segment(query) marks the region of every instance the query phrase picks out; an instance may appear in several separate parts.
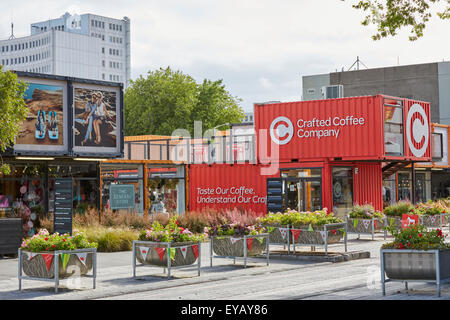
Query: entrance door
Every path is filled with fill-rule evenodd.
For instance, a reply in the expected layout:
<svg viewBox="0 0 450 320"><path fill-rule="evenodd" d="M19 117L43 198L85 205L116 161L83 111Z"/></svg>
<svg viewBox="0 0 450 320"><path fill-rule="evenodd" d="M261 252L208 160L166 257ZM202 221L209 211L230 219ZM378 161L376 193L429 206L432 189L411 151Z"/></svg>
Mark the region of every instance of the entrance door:
<svg viewBox="0 0 450 320"><path fill-rule="evenodd" d="M313 211L322 209L322 201L321 197L322 193L321 188L321 179L301 178L289 178L285 180L285 208L300 211Z"/></svg>

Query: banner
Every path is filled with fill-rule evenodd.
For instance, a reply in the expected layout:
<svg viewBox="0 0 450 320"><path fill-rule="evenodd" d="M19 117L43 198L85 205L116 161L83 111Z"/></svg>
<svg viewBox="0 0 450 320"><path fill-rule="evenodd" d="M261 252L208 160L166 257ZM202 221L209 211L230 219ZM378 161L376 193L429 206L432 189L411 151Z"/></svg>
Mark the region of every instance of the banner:
<svg viewBox="0 0 450 320"><path fill-rule="evenodd" d="M47 267L47 270L50 271L50 269L52 262L53 258L53 254L42 254L42 258L43 257Z"/></svg>
<svg viewBox="0 0 450 320"><path fill-rule="evenodd" d="M60 254L60 255L63 267L64 271L65 270L70 258L70 255L72 254L65 254L64 253Z"/></svg>
<svg viewBox="0 0 450 320"><path fill-rule="evenodd" d="M166 250L163 248L155 248L155 250L158 254L160 258L161 261L163 261L163 257L165 253Z"/></svg>
<svg viewBox="0 0 450 320"><path fill-rule="evenodd" d="M301 232L301 230L299 229L291 229L291 231L295 240L296 241L297 241Z"/></svg>
<svg viewBox="0 0 450 320"><path fill-rule="evenodd" d="M230 239L232 244L234 244L238 241L242 239L241 238L237 238L231 237Z"/></svg>
<svg viewBox="0 0 450 320"><path fill-rule="evenodd" d="M199 250L198 252L199 248L198 245L193 245L192 248L193 252L195 257L198 258L199 254Z"/></svg>
<svg viewBox="0 0 450 320"><path fill-rule="evenodd" d="M182 254L185 260L186 258L187 250L187 246L181 246L183 247L179 247Z"/></svg>
<svg viewBox="0 0 450 320"><path fill-rule="evenodd" d="M81 263L82 262L86 267L86 263L87 253L76 253L77 256Z"/></svg>
<svg viewBox="0 0 450 320"><path fill-rule="evenodd" d="M143 259L145 261L149 251L149 248L147 247L139 247L140 252Z"/></svg>
<svg viewBox="0 0 450 320"><path fill-rule="evenodd" d="M367 228L368 230L369 225L370 227L371 220L362 220L363 224L366 230Z"/></svg>
<svg viewBox="0 0 450 320"><path fill-rule="evenodd" d="M283 241L286 237L288 228L277 228L281 231L280 232L283 239Z"/></svg>
<svg viewBox="0 0 450 320"><path fill-rule="evenodd" d="M326 242L327 235L327 231L320 231L320 234L324 242L325 240Z"/></svg>
<svg viewBox="0 0 450 320"><path fill-rule="evenodd" d="M248 251L251 251L252 246L253 242L253 238L249 238L248 237L247 242Z"/></svg>

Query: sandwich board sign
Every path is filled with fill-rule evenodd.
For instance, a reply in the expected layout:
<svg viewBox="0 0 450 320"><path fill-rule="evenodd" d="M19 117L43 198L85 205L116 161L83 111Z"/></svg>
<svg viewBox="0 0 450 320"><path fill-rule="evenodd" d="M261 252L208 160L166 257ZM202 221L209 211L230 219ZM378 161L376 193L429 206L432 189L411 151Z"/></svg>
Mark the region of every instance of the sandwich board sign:
<svg viewBox="0 0 450 320"><path fill-rule="evenodd" d="M59 234L63 234L68 233L72 236L72 226L73 204L73 182L72 178L65 178L63 179L55 179L54 186L55 201L54 202L54 232L58 232Z"/></svg>

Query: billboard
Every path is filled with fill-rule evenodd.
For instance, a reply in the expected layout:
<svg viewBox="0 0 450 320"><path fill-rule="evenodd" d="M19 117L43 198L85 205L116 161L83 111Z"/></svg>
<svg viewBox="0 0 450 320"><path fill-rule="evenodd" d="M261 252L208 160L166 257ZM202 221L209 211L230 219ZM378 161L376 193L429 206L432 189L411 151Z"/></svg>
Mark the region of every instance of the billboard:
<svg viewBox="0 0 450 320"><path fill-rule="evenodd" d="M86 154L92 155L93 154L99 155L106 154L120 154L121 138L121 93L119 87L111 87L87 84L73 84L73 149L74 153L81 155Z"/></svg>
<svg viewBox="0 0 450 320"><path fill-rule="evenodd" d="M60 81L28 78L21 78L28 86L23 97L28 108L28 113L16 138L14 148L15 153L26 154L32 153L37 154L67 153L68 148L67 127L65 124L67 120L67 87L65 81Z"/></svg>

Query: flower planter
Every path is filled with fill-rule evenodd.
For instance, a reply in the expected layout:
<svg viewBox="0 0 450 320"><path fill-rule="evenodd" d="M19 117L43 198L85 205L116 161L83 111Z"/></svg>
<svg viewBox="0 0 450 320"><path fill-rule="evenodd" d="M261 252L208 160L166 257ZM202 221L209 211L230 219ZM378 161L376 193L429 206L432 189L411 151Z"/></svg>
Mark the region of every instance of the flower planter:
<svg viewBox="0 0 450 320"><path fill-rule="evenodd" d="M393 226L397 229L401 229L402 227L402 218L399 216L386 216L386 222L387 226Z"/></svg>
<svg viewBox="0 0 450 320"><path fill-rule="evenodd" d="M434 228L439 228L445 225L448 225L449 220L448 219L448 214L438 214L436 215L419 215L419 220L420 224L422 224L427 227Z"/></svg>
<svg viewBox="0 0 450 320"><path fill-rule="evenodd" d="M346 220L348 233L355 233L359 235L362 234L372 234L372 241L374 238L374 234L377 232L384 232L384 236L386 240L386 230L383 229L386 225L386 220L377 218L368 219L358 218L354 218L346 217Z"/></svg>
<svg viewBox="0 0 450 320"><path fill-rule="evenodd" d="M269 263L269 234L266 233L257 235L240 237L224 236L215 236L211 237L210 248L210 263L212 268L212 261L214 254L221 258L244 258L244 267L246 267L246 263L248 258L261 256L262 252L266 252L267 266Z"/></svg>
<svg viewBox="0 0 450 320"><path fill-rule="evenodd" d="M168 269L168 278L170 278L170 274L171 268L189 266L193 264L197 261L198 263L198 275L200 275L200 265L201 261L200 257L201 247L201 242L180 242L176 243L144 241L133 241L133 277L136 278L136 260L143 265L156 266L166 268ZM171 255L167 254L171 251Z"/></svg>
<svg viewBox="0 0 450 320"><path fill-rule="evenodd" d="M310 231L306 225L293 225L291 233L293 231L292 241L294 248L294 254L295 252L295 245L306 245L314 247L317 246L324 246L326 254L327 254L328 245L339 243L344 237L345 251L347 251L347 240L346 233L340 229L346 230L346 223L336 223L332 224L328 224L321 226L316 230ZM297 234L293 235L295 231Z"/></svg>
<svg viewBox="0 0 450 320"><path fill-rule="evenodd" d="M424 251L416 250L381 249L381 261L382 287L383 295L385 295L385 282L394 281L402 281L406 283L406 290L408 281L417 281L436 282L437 286L437 295L440 296L440 288L442 283L450 281L450 250L428 250Z"/></svg>
<svg viewBox="0 0 450 320"><path fill-rule="evenodd" d="M47 281L55 281L55 293L58 293L59 279L66 279L73 276L93 277L93 287L95 290L96 268L96 248L90 248L88 249L67 250L51 251L47 251L36 253L20 249L18 250L19 260L19 292L21 289L21 283L22 279L40 280ZM94 275L87 275L92 270Z"/></svg>
<svg viewBox="0 0 450 320"><path fill-rule="evenodd" d="M289 244L290 242L290 237L289 226L287 225L265 225L265 227L269 229L269 242L272 244Z"/></svg>

